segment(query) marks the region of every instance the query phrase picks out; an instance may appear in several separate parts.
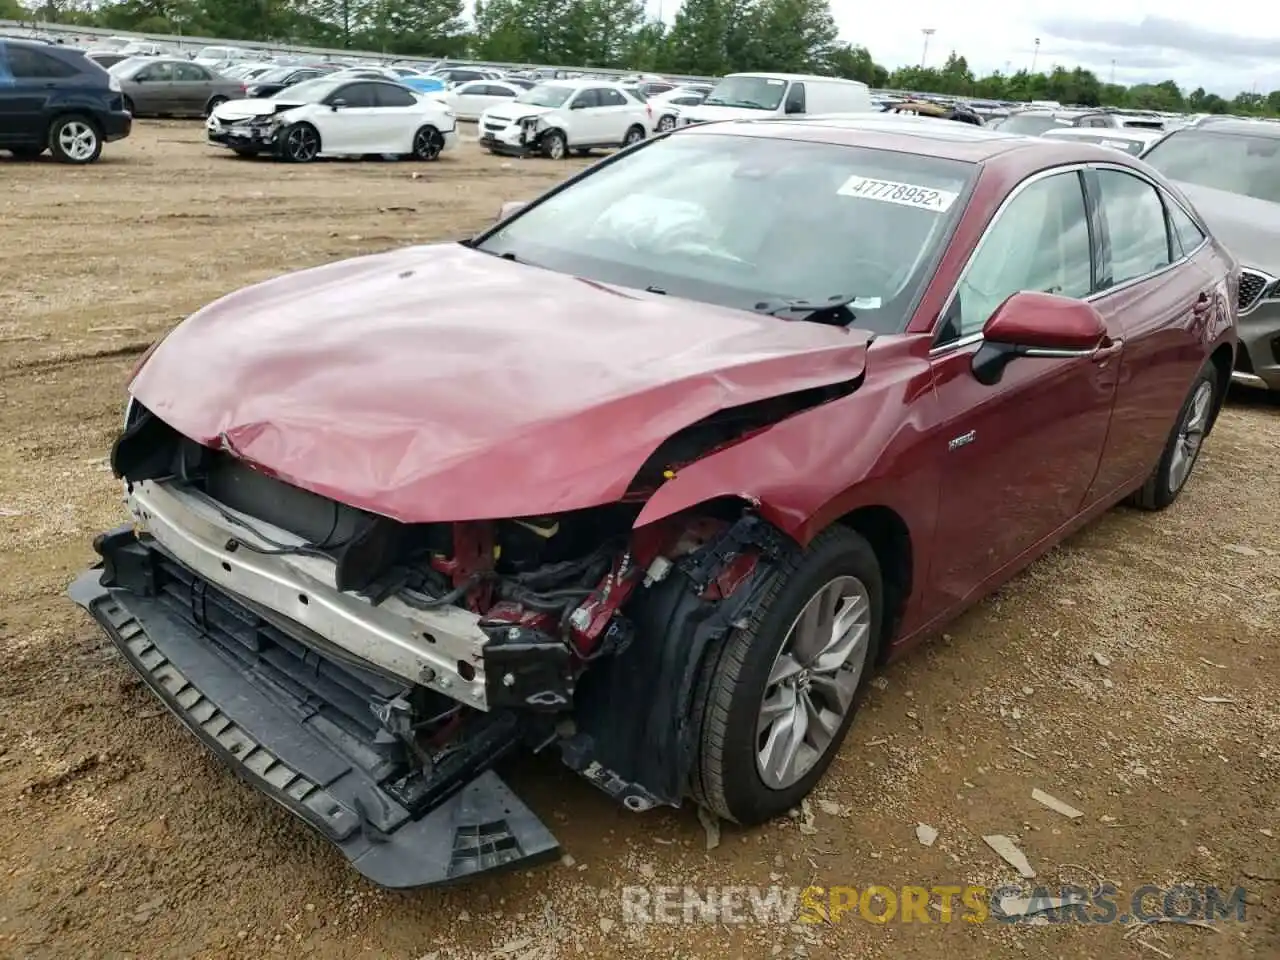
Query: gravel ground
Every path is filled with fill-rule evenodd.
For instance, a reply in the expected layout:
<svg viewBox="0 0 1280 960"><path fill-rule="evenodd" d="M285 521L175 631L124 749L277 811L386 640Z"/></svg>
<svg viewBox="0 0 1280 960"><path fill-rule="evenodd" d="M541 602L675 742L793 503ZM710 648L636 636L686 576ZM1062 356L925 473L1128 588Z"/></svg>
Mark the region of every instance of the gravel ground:
<svg viewBox="0 0 1280 960"><path fill-rule="evenodd" d="M120 520L119 498L104 459L121 416L124 382L139 350L190 311L245 284L343 256L468 234L494 215L501 201L532 196L578 165L482 157L472 142L438 165L322 163L305 169L236 160L203 147L198 124L146 123L89 169L0 160L0 218L6 243L0 297L0 889L0 956L473 958L642 957L1060 957L1280 957L1280 673L1275 612L1280 605L1280 406L1256 395L1234 394L1179 505L1160 516L1117 509L1057 550L905 662L888 669L805 816L749 831L726 828L715 850L692 809L632 816L550 760L529 759L508 777L564 842L565 861L444 891L394 895L369 887L304 827L231 776L168 717L61 591L89 559L92 534ZM1123 890L1182 882L1247 887L1246 921L1199 926L868 922L853 914L836 923L624 923L622 886L993 885L1017 878L981 839L987 833L1013 836L1046 885L1107 879ZM1071 820L1030 799L1037 787L1083 811ZM917 840L918 822L939 831L931 847Z"/></svg>

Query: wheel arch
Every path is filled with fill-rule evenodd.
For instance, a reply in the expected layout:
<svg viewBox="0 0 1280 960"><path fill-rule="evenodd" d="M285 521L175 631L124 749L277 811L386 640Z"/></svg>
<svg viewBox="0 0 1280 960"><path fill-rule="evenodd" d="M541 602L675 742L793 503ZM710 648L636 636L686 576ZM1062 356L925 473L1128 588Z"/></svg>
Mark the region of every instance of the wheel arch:
<svg viewBox="0 0 1280 960"><path fill-rule="evenodd" d="M85 121L92 127L100 139L105 135L102 126L91 111L69 105L54 110L50 115L46 124L44 134L44 142L47 143L54 127L59 121L73 118Z"/></svg>
<svg viewBox="0 0 1280 960"><path fill-rule="evenodd" d="M1209 359L1217 372L1214 406L1209 428L1211 430L1225 401L1230 385L1237 350L1241 349L1236 343L1221 343L1212 353Z"/></svg>
<svg viewBox="0 0 1280 960"><path fill-rule="evenodd" d="M856 532L869 543L879 562L885 594L877 661L882 663L887 659L893 638L904 619L913 590L915 554L910 529L903 517L891 507L882 505L860 506L839 518L834 523Z"/></svg>

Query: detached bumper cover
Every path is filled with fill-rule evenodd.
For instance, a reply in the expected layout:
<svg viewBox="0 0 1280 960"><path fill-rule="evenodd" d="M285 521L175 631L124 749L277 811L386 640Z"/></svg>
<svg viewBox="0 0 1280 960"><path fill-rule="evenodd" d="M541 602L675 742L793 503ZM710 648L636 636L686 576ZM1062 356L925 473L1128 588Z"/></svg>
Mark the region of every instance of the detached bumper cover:
<svg viewBox="0 0 1280 960"><path fill-rule="evenodd" d="M128 589L102 587L100 569L84 573L69 588L69 596L96 619L139 676L192 733L242 778L293 813L334 844L359 872L380 887L403 889L450 883L491 870L530 864L558 856L558 844L549 831L486 764L460 770L454 787L436 791L428 803L414 803L402 780L393 782L392 768L371 744L359 742L338 720L338 713L316 691L335 690L336 704L364 679L379 681L338 667L309 651L303 651L296 681L284 667L294 663L268 641L261 656L238 656L175 609L173 596L144 596ZM491 756L504 754L507 730L494 729ZM199 605L227 603L200 590Z"/></svg>

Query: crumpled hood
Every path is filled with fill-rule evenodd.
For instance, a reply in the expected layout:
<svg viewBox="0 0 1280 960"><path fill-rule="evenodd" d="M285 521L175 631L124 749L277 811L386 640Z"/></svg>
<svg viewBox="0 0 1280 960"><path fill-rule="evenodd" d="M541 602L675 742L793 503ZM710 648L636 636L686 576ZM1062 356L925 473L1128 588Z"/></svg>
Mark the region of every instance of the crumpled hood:
<svg viewBox="0 0 1280 960"><path fill-rule="evenodd" d="M158 346L130 386L134 397L180 433L208 446L222 448L292 484L345 503L408 522L532 516L613 502L621 497L648 456L674 432L722 409L796 391L854 380L862 373L869 333L787 320L616 288L497 258L456 244L412 247L290 274L226 296L184 321Z"/></svg>
<svg viewBox="0 0 1280 960"><path fill-rule="evenodd" d="M1244 266L1261 270L1274 276L1280 275L1280 204L1247 196L1180 181L1174 181L1202 216L1212 232Z"/></svg>

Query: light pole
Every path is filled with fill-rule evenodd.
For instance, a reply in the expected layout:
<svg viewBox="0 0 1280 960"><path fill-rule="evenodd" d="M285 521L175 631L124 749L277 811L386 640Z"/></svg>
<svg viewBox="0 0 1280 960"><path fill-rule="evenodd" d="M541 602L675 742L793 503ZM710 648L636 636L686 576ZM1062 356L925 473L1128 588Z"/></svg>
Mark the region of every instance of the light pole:
<svg viewBox="0 0 1280 960"><path fill-rule="evenodd" d="M1038 53L1041 43L1040 38L1036 37L1034 41L1033 59L1031 65L1031 73L1035 73L1038 57Z"/></svg>
<svg viewBox="0 0 1280 960"><path fill-rule="evenodd" d="M921 61L920 65L922 69L926 66L929 38L936 32L936 28L922 28L921 32L923 36L923 47Z"/></svg>

